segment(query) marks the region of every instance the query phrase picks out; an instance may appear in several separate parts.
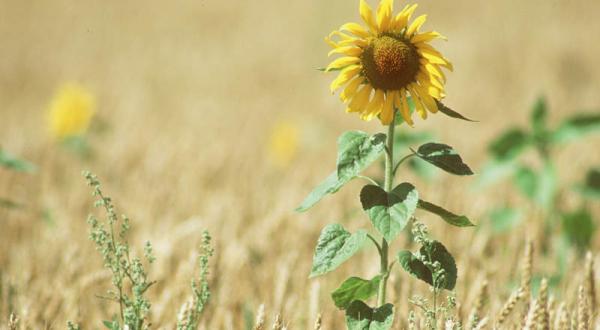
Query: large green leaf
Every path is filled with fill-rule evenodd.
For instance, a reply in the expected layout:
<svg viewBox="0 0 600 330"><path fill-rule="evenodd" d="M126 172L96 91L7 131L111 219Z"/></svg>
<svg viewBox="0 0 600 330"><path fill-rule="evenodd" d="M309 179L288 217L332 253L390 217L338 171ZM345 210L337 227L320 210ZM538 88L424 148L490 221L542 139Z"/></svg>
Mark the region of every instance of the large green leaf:
<svg viewBox="0 0 600 330"><path fill-rule="evenodd" d="M594 132L600 132L600 113L594 113L590 114L578 114L565 120L551 135L552 142L563 143L572 141L585 135L586 134Z"/></svg>
<svg viewBox="0 0 600 330"><path fill-rule="evenodd" d="M381 133L373 136L361 131L350 131L344 133L338 140L337 175L339 180L344 181L348 181L355 177L375 160L381 156L385 149L386 135Z"/></svg>
<svg viewBox="0 0 600 330"><path fill-rule="evenodd" d="M473 173L471 169L465 164L460 156L453 148L445 144L433 143L427 143L419 147L416 153L420 158L451 174L460 175L472 175Z"/></svg>
<svg viewBox="0 0 600 330"><path fill-rule="evenodd" d="M331 174L309 194L301 204L296 209L297 212L303 212L309 209L321 200L325 196L336 192L349 181L353 179L381 155L385 148L385 135L380 133L370 137L367 133L356 131L350 131L345 133L338 139L338 148L337 171Z"/></svg>
<svg viewBox="0 0 600 330"><path fill-rule="evenodd" d="M489 149L490 153L498 160L506 161L515 158L523 152L531 143L531 137L524 131L518 128L512 128L504 133L490 144Z"/></svg>
<svg viewBox="0 0 600 330"><path fill-rule="evenodd" d="M0 166L16 171L21 172L34 172L36 168L33 164L24 160L18 158L12 155L1 149L0 150Z"/></svg>
<svg viewBox="0 0 600 330"><path fill-rule="evenodd" d="M409 251L400 251L397 257L399 262L403 269L415 277L433 286L433 278L431 270L420 259L431 261L429 262L439 262L445 274L445 285L439 287L449 290L454 289L457 277L457 271L456 264L453 257L447 250L443 244L438 241L433 241L429 244L421 247L417 255L414 254Z"/></svg>
<svg viewBox="0 0 600 330"><path fill-rule="evenodd" d="M379 274L370 280L366 280L358 277L351 277L345 280L331 295L332 298L336 306L340 309L346 309L354 300L366 300L374 296L377 292L379 283L382 277Z"/></svg>
<svg viewBox="0 0 600 330"><path fill-rule="evenodd" d="M318 241L313 259L313 264L310 277L313 277L324 274L333 270L351 257L362 248L364 244L368 239L366 231L360 230L353 234L349 233L340 224L328 224L322 231Z"/></svg>
<svg viewBox="0 0 600 330"><path fill-rule="evenodd" d="M562 214L562 221L563 233L571 244L576 247L581 251L588 250L596 229L596 226L590 213L586 208L582 208L573 212Z"/></svg>
<svg viewBox="0 0 600 330"><path fill-rule="evenodd" d="M418 205L419 208L425 210L429 212L437 215L445 221L450 224L459 227L464 227L475 226L469 219L469 218L463 215L458 215L451 212L439 206L429 202L423 200L419 200Z"/></svg>
<svg viewBox="0 0 600 330"><path fill-rule="evenodd" d="M348 330L387 330L392 327L394 319L394 312L393 305L388 303L378 308L371 308L363 302L359 300L354 300L350 305L346 311L346 322Z"/></svg>
<svg viewBox="0 0 600 330"><path fill-rule="evenodd" d="M321 200L324 196L328 194L332 194L336 192L345 184L350 180L339 180L336 172L333 172L307 196L300 206L296 208L296 212L303 212L309 209Z"/></svg>
<svg viewBox="0 0 600 330"><path fill-rule="evenodd" d="M477 122L477 121L470 119L455 111L451 109L442 103L438 101L436 101L439 111L444 114L452 118L459 119L472 122Z"/></svg>
<svg viewBox="0 0 600 330"><path fill-rule="evenodd" d="M363 208L367 213L376 229L380 232L390 244L405 227L414 213L417 206L418 198L418 192L412 184L408 183L402 183L388 193L378 186L372 185L367 185L361 190L360 197Z"/></svg>

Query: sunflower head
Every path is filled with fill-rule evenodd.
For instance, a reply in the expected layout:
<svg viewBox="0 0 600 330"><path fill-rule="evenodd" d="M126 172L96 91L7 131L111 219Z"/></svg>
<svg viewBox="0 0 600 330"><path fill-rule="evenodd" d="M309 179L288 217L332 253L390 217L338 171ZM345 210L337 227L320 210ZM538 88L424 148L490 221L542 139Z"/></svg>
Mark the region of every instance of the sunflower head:
<svg viewBox="0 0 600 330"><path fill-rule="evenodd" d="M347 112L357 112L363 120L369 120L378 117L385 126L393 121L395 110L399 111L403 118L408 124L413 125L408 103L409 97L414 102L417 113L425 120L428 111L434 113L438 111L438 101L444 97L444 88L446 77L442 69L452 70L452 65L442 54L428 43L435 39L445 37L434 31L418 32L426 20L426 15L422 15L411 21L412 16L418 5L407 5L397 15L393 16L393 0L381 0L375 14L365 0L360 0L360 15L365 26L355 23L348 23L341 26L339 30L333 32L325 39L333 48L329 55L342 55L329 64L325 71L339 71L339 75L331 84L332 92L343 87L340 97L347 106Z"/></svg>
<svg viewBox="0 0 600 330"><path fill-rule="evenodd" d="M61 140L71 137L82 135L87 131L91 120L95 112L95 99L93 95L82 86L74 83L69 83L62 86L55 95L50 104L48 114L48 127L52 135Z"/></svg>

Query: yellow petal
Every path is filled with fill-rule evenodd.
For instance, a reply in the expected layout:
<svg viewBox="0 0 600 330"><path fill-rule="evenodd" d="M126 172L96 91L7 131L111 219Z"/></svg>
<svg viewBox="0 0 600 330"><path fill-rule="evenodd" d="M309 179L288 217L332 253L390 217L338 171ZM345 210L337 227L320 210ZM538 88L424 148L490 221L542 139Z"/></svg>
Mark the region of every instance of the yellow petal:
<svg viewBox="0 0 600 330"><path fill-rule="evenodd" d="M430 53L418 52L421 57L420 63L424 65L427 63L430 63L446 67L450 64L446 59L433 55L429 54Z"/></svg>
<svg viewBox="0 0 600 330"><path fill-rule="evenodd" d="M375 116L379 114L382 110L383 105L384 101L384 91L378 88L375 92L373 99L371 101L361 117L364 120L369 121Z"/></svg>
<svg viewBox="0 0 600 330"><path fill-rule="evenodd" d="M349 46L346 46L342 47L338 47L332 50L328 53L328 57L329 56L336 54L340 54L353 57L357 57L361 55L363 51L360 47Z"/></svg>
<svg viewBox="0 0 600 330"><path fill-rule="evenodd" d="M440 59L444 61L444 64L439 63L442 66L446 68L451 71L453 71L453 67L450 61L443 56L440 52L436 50L431 46L427 44L417 44L417 50L420 55L436 64L434 61L440 61L436 59Z"/></svg>
<svg viewBox="0 0 600 330"><path fill-rule="evenodd" d="M372 32L377 33L375 22L373 18L373 13L371 7L367 4L366 0L360 0L360 15L363 20L371 30Z"/></svg>
<svg viewBox="0 0 600 330"><path fill-rule="evenodd" d="M325 71L326 72L330 71L334 69L340 69L359 62L361 60L357 57L342 57L335 60L328 65Z"/></svg>
<svg viewBox="0 0 600 330"><path fill-rule="evenodd" d="M345 87L345 88L340 95L340 99L344 102L346 102L351 99L355 95L357 90L360 85L364 80L364 77L359 76L355 78Z"/></svg>
<svg viewBox="0 0 600 330"><path fill-rule="evenodd" d="M434 76L422 71L417 74L417 78L418 82L422 85L432 85L441 90L445 89L444 88L444 87Z"/></svg>
<svg viewBox="0 0 600 330"><path fill-rule="evenodd" d="M399 109L402 116L406 123L410 125L411 126L415 125L414 124L411 117L410 111L406 97L406 91L407 90L403 89L400 92L400 104Z"/></svg>
<svg viewBox="0 0 600 330"><path fill-rule="evenodd" d="M415 89L419 96L419 97L428 109L430 112L435 113L438 111L437 105L435 101L422 86L415 86Z"/></svg>
<svg viewBox="0 0 600 330"><path fill-rule="evenodd" d="M368 104L372 88L369 84L365 84L353 97L348 106L352 111L353 112L360 112L364 111L365 106Z"/></svg>
<svg viewBox="0 0 600 330"><path fill-rule="evenodd" d="M358 74L362 69L363 68L359 65L352 65L342 70L336 79L331 83L330 87L332 94L333 94L335 90L339 88L348 82Z"/></svg>
<svg viewBox="0 0 600 330"><path fill-rule="evenodd" d="M392 29L395 30L400 30L406 27L412 15L418 6L418 4L414 4L412 5L407 5L393 20L392 25Z"/></svg>
<svg viewBox="0 0 600 330"><path fill-rule="evenodd" d="M397 91L388 91L385 96L385 100L382 111L380 117L381 121L383 125L388 125L393 122L394 112L394 93L397 93Z"/></svg>
<svg viewBox="0 0 600 330"><path fill-rule="evenodd" d="M428 72L432 75L438 78L445 84L446 78L444 74L439 68L437 65L430 63L426 63L424 66L427 71Z"/></svg>
<svg viewBox="0 0 600 330"><path fill-rule="evenodd" d="M328 37L325 37L324 39L327 44L333 48L339 47L338 46L338 44L333 41Z"/></svg>
<svg viewBox="0 0 600 330"><path fill-rule="evenodd" d="M412 23L407 30L406 33L407 36L410 36L419 30L421 26L425 23L427 16L428 15L422 15L418 17Z"/></svg>
<svg viewBox="0 0 600 330"><path fill-rule="evenodd" d="M340 27L340 31L341 30L347 31L357 36L364 38L369 37L371 34L361 26L359 24L355 23L346 23Z"/></svg>
<svg viewBox="0 0 600 330"><path fill-rule="evenodd" d="M423 105L418 93L417 94L415 87L417 87L413 84L407 87L409 91L417 112L422 119L426 119L427 117L427 113Z"/></svg>
<svg viewBox="0 0 600 330"><path fill-rule="evenodd" d="M357 47L361 47L363 48L368 46L368 42L364 39L360 39L356 38L358 39L351 39L340 41L337 45L338 47L353 46Z"/></svg>
<svg viewBox="0 0 600 330"><path fill-rule="evenodd" d="M378 30L382 32L387 30L389 27L391 22L393 9L393 0L381 0L381 1L377 10L377 24Z"/></svg>
<svg viewBox="0 0 600 330"><path fill-rule="evenodd" d="M411 39L412 43L424 42L428 42L435 39L435 38L439 38L444 40L448 39L436 31L430 31L423 33L419 34L415 34Z"/></svg>

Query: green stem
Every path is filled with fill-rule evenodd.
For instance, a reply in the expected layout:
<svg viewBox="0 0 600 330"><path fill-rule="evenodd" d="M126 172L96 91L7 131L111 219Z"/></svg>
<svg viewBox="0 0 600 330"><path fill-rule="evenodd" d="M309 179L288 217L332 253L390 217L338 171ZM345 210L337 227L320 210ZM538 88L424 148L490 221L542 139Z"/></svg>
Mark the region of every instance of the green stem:
<svg viewBox="0 0 600 330"><path fill-rule="evenodd" d="M393 185L394 168L393 159L394 133L395 125L393 121L388 127L386 148L385 173L384 188L386 192L391 192ZM382 240L380 254L380 271L381 279L378 290L378 306L383 306L386 302L386 288L389 275L388 264L388 244L384 237Z"/></svg>

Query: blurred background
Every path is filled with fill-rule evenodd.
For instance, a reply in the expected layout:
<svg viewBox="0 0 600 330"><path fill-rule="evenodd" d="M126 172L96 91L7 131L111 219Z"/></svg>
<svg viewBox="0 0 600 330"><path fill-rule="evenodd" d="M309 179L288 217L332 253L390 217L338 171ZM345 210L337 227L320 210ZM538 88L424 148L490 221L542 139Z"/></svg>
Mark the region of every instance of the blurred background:
<svg viewBox="0 0 600 330"><path fill-rule="evenodd" d="M330 95L328 86L333 77L316 70L328 63L328 47L322 38L347 21L359 21L358 1L339 0L319 1L155 1L30 1L0 0L0 149L33 163L36 169L28 173L0 167L0 198L12 201L14 207L0 207L0 315L3 325L12 311L30 328L62 328L68 319L80 322L87 328L116 313L112 305L95 297L110 287L110 278L87 236L86 215L93 211L91 192L80 172L87 169L97 174L118 208L132 219L131 245L141 248L146 239L152 241L158 259L149 276L159 281L151 294L153 306L151 318L154 328L172 328L179 308L185 301L203 228L212 233L217 254L210 264L213 298L203 325L207 329L243 329L263 302L270 318L279 312L293 329L307 328L321 312L328 329L340 328L343 317L330 302L329 293L348 275L373 276L379 267L372 250L366 250L350 265L322 278L308 280L313 248L323 225L339 221L354 229L367 225L357 197L362 183L355 181L305 214L292 212L306 194L335 168L336 137L346 130L359 129L374 133L384 130L377 121L366 123L346 113L337 96ZM416 13L429 15L424 30L437 30L449 38L434 45L454 62L455 72L449 75L445 104L478 122L457 121L439 114L399 130L406 133L430 132L436 141L453 145L476 173L489 162L488 144L509 127L528 127L531 105L544 94L549 108L548 125L553 127L574 113L597 114L600 108L600 47L594 42L600 27L600 2L581 0L480 1L466 0L446 2L422 0ZM508 232L498 234L483 225L473 229L455 229L433 220L424 220L434 236L447 244L459 266L458 300L467 305L473 298L470 289L486 277L497 296L491 305L501 306L510 292L513 276L506 265L515 265L527 237L535 239L549 234L540 230L534 212L525 207L523 221ZM428 180L407 169L400 177L415 183L421 195L484 225L490 209L499 205L528 203L504 180L492 189L475 190L477 177L453 177L443 172ZM94 95L96 112L85 138L85 153L57 142L48 129L48 108L63 84L76 82ZM588 168L599 165L598 134L555 149L558 183L581 181ZM406 296L427 288L403 273L392 274L393 294L402 314L409 310ZM540 260L540 272L555 273L554 256L551 252ZM577 203L577 196L567 192L560 197L566 205ZM597 201L588 205L596 220L600 214ZM568 252L568 262L578 263L577 252ZM590 249L598 248L598 239L591 239ZM568 283L555 286L558 296ZM395 249L408 244L400 239Z"/></svg>

